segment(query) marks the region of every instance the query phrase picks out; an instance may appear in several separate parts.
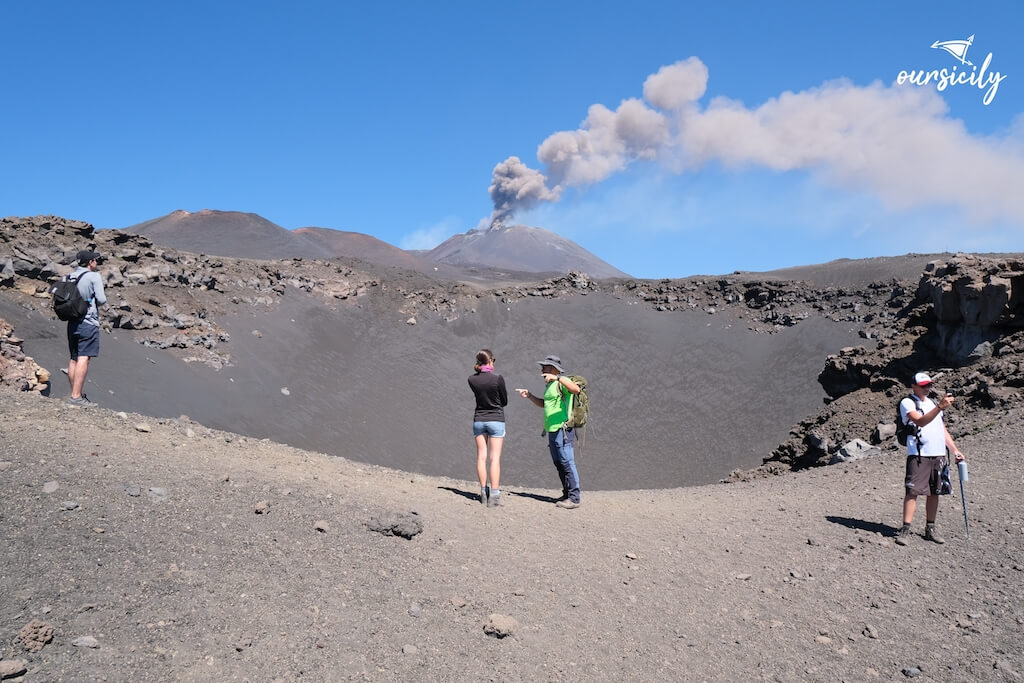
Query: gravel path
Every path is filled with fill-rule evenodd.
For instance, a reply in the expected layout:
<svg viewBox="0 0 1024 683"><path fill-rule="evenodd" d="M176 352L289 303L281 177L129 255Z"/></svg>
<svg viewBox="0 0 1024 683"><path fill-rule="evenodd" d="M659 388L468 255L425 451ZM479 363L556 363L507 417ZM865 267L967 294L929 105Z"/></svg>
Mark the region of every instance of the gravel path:
<svg viewBox="0 0 1024 683"><path fill-rule="evenodd" d="M873 459L756 481L657 491L591 492L575 512L556 509L553 490L506 487L505 506L488 510L472 499L473 482L413 475L206 429L197 423L66 407L61 401L0 389L0 665L27 671L13 681L553 680L899 680L911 676L923 681L1020 680L1024 672L1024 599L1023 428L1020 414L988 431L959 439L972 467L967 497L972 539L966 540L958 494L943 501L938 523L948 542L941 547L918 537L905 549L891 542L900 507L903 458L895 450ZM415 533L410 539L372 531L371 526ZM36 648L50 626L53 639Z"/></svg>

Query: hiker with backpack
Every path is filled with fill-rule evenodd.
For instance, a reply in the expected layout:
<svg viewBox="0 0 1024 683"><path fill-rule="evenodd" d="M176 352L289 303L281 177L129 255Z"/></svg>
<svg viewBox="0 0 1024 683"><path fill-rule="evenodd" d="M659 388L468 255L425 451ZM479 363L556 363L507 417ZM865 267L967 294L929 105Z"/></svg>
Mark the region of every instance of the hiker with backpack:
<svg viewBox="0 0 1024 683"><path fill-rule="evenodd" d="M71 394L67 400L68 404L81 407L92 407L96 405L83 393L90 360L98 356L100 336L98 307L106 303L103 281L98 271L99 252L84 250L77 253L78 267L50 289L54 299L54 309L60 319L67 321L67 337L70 359L67 371ZM73 283L75 287L70 287L68 283Z"/></svg>
<svg viewBox="0 0 1024 683"><path fill-rule="evenodd" d="M573 443L575 429L571 421L574 397L580 394L582 390L579 384L565 374L559 357L550 355L537 362L541 367L542 376L545 382L545 391L541 397L536 396L526 389L515 389L520 396L529 400L544 411L544 432L547 436L549 451L560 478L562 486L562 495L556 502L557 506L566 509L574 509L580 507L581 501L578 472L575 464Z"/></svg>
<svg viewBox="0 0 1024 683"><path fill-rule="evenodd" d="M937 404L928 396L932 380L926 372L917 372L913 379L912 394L902 399L899 405L898 437L905 438L907 453L905 485L906 493L903 504L903 524L894 541L899 545L907 545L911 535L910 529L916 509L916 503L918 495L926 495L926 516L925 539L940 544L946 541L936 533L935 526L940 495L947 495L952 491L946 451L952 452L957 463L965 460L944 424L943 413L953 402L953 396L946 392Z"/></svg>
<svg viewBox="0 0 1024 683"><path fill-rule="evenodd" d="M473 431L477 454L477 470L480 487L480 502L489 507L499 506L501 501L500 480L500 459L505 432L504 408L507 404L507 391L503 377L494 371L495 357L489 349L481 349L476 355L475 374L469 377L468 382L475 396L476 402L473 421Z"/></svg>

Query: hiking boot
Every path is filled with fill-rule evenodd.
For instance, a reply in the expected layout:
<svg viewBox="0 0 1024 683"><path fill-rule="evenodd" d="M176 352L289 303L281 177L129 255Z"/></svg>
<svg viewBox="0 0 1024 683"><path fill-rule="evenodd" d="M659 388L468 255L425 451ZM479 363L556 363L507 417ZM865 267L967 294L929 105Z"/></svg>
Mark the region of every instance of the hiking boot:
<svg viewBox="0 0 1024 683"><path fill-rule="evenodd" d="M84 395L81 397L76 398L74 397L70 397L66 400L68 404L74 406L88 408L95 407L97 404L91 401Z"/></svg>
<svg viewBox="0 0 1024 683"><path fill-rule="evenodd" d="M902 527L897 533L893 541L898 545L903 546L907 545L912 534L912 533L909 527Z"/></svg>
<svg viewBox="0 0 1024 683"><path fill-rule="evenodd" d="M501 505L501 494L500 490L495 491L491 490L489 494L487 501L487 507L496 507Z"/></svg>
<svg viewBox="0 0 1024 683"><path fill-rule="evenodd" d="M924 536L925 540L931 541L937 544L945 544L945 539L936 533L933 525L927 525L926 527Z"/></svg>
<svg viewBox="0 0 1024 683"><path fill-rule="evenodd" d="M560 500L554 504L558 507L565 509L574 509L578 508L582 504L579 502L573 501L570 499L563 499L565 500Z"/></svg>

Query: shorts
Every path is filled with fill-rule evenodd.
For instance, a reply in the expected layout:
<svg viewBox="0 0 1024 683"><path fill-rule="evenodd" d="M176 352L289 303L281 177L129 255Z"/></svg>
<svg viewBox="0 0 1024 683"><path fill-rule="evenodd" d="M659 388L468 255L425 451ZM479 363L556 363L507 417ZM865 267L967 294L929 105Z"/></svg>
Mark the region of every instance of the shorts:
<svg viewBox="0 0 1024 683"><path fill-rule="evenodd" d="M68 347L71 360L77 360L80 356L95 357L99 355L100 330L98 326L85 323L80 322L69 322L67 328Z"/></svg>
<svg viewBox="0 0 1024 683"><path fill-rule="evenodd" d="M496 438L503 438L505 435L505 423L498 421L474 421L473 426L473 432L474 436L484 435Z"/></svg>
<svg viewBox="0 0 1024 683"><path fill-rule="evenodd" d="M905 486L908 494L913 495L948 495L952 489L951 482L949 476L948 461L946 456L921 456L913 455L907 457Z"/></svg>

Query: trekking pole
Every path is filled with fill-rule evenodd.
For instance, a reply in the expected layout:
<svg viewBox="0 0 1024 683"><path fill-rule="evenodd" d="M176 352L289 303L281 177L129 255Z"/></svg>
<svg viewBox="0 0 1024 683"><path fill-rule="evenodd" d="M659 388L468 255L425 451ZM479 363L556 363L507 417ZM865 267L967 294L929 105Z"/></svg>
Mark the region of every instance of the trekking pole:
<svg viewBox="0 0 1024 683"><path fill-rule="evenodd" d="M961 497L962 502L966 536L969 541L970 535L968 521L964 483L969 480L967 461L960 461L957 465L959 479L960 483Z"/></svg>

